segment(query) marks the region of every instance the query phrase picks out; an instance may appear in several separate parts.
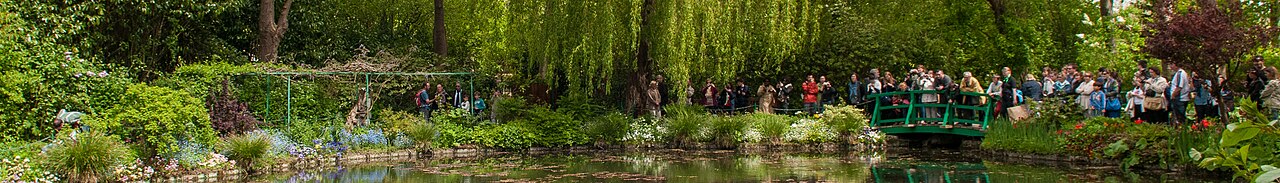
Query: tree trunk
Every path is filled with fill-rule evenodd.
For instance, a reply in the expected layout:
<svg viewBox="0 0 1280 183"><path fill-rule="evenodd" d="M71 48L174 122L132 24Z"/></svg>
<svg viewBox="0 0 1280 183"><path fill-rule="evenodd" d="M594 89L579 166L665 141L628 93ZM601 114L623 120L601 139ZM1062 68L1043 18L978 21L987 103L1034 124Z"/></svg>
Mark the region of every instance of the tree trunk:
<svg viewBox="0 0 1280 183"><path fill-rule="evenodd" d="M1007 26L1004 17L1006 9L1003 0L987 0L988 3L993 13L994 20L998 31L1002 34L1007 34Z"/></svg>
<svg viewBox="0 0 1280 183"><path fill-rule="evenodd" d="M443 0L435 0L434 3L433 43L433 51L438 55L442 57L447 57L448 55L447 33L446 33L444 17L445 13L444 7Z"/></svg>
<svg viewBox="0 0 1280 183"><path fill-rule="evenodd" d="M627 103L629 112L633 114L642 114L643 109L647 107L648 96L644 94L648 88L647 76L651 74L652 60L649 56L650 44L649 38L653 37L654 31L651 16L655 10L654 0L644 0L641 11L641 20L637 40L639 43L637 50L636 61L636 67L629 80L628 85Z"/></svg>
<svg viewBox="0 0 1280 183"><path fill-rule="evenodd" d="M1111 21L1114 20L1108 17L1112 15L1111 10L1113 6L1113 0L1099 0L1100 19L1104 21ZM1116 40L1114 35L1108 34L1107 47L1108 51L1114 53L1115 51ZM1110 28L1106 28L1104 31L1110 32L1115 31Z"/></svg>
<svg viewBox="0 0 1280 183"><path fill-rule="evenodd" d="M281 10L278 19L275 10L275 0L260 0L260 10L257 43L256 57L259 61L268 62L273 62L277 59L278 48L282 38L288 26L288 16L293 0L286 0Z"/></svg>

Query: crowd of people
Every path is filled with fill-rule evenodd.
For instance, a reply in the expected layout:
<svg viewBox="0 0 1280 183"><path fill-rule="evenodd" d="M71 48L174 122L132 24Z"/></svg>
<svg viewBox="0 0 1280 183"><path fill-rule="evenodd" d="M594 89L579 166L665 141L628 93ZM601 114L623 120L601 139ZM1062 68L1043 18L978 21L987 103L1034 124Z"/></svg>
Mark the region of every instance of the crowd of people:
<svg viewBox="0 0 1280 183"><path fill-rule="evenodd" d="M852 73L843 85L836 85L825 76L808 75L797 87L788 79L769 80L751 88L741 79L730 85L717 85L708 79L697 90L693 84L684 89L687 100L682 102L688 104L699 104L714 111L743 112L753 109L766 113L797 111L810 114L822 113L823 105L840 103L859 106L865 109L874 107L876 99L883 105L905 105L912 102L927 103L978 105L993 102L995 116L1008 116L1010 108L1033 102L1052 102L1079 107L1085 117L1127 118L1158 123L1181 123L1220 116L1219 105L1226 105L1230 109L1234 97L1230 89L1214 90L1214 84L1226 82L1225 72L1203 75L1185 70L1176 63L1164 63L1164 68L1148 68L1146 61L1139 61L1130 80L1121 80L1118 71L1100 68L1093 72L1080 70L1076 64L1068 64L1058 69L1044 67L1039 73L1014 76L1010 68L1005 67L995 75L991 75L985 89L973 73L963 72L958 80L941 70L926 68L923 64L908 70L903 78L897 78L892 72L871 69L864 78ZM1255 57L1247 79L1248 96L1259 104L1258 108L1280 113L1280 82L1275 67L1264 67L1262 57ZM870 99L863 97L877 93L919 90L937 90L911 98L907 95L897 95ZM945 111L932 108L922 108L915 114L925 118L940 118ZM881 111L885 119L905 116L903 109ZM978 111L959 111L954 114L964 118L979 116ZM799 96L800 109L792 109L793 95ZM959 94L960 92L981 93L990 97L979 97ZM666 101L666 93L653 93L655 99ZM650 85L665 86L665 81L655 81ZM1133 88L1122 88L1122 82L1129 82ZM663 87L650 87L661 92L670 89ZM1188 116L1188 108L1195 111L1194 116ZM660 114L659 108L653 108L655 114ZM666 102L655 101L658 106Z"/></svg>
<svg viewBox="0 0 1280 183"><path fill-rule="evenodd" d="M425 119L430 119L433 112L445 109L459 108L460 109L468 109L474 114L479 114L484 110L488 108L486 102L480 95L470 95L466 92L460 83L454 83L454 87L451 92L446 92L446 87L442 84L438 84L434 86L434 90L432 90L433 86L430 82L425 82L422 89L417 92L414 96L415 103Z"/></svg>

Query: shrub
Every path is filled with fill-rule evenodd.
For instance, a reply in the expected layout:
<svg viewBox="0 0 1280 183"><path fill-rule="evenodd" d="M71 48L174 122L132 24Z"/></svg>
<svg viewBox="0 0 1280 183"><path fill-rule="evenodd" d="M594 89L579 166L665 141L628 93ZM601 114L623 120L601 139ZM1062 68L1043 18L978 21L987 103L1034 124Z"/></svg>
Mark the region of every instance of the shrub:
<svg viewBox="0 0 1280 183"><path fill-rule="evenodd" d="M749 115L748 119L753 119L753 121L750 125L751 128L760 133L762 140L765 140L771 143L776 143L780 142L784 134L788 133L791 129L789 128L792 122L798 120L798 118L784 115L770 114L757 113Z"/></svg>
<svg viewBox="0 0 1280 183"><path fill-rule="evenodd" d="M388 142L393 142L397 141L400 134L407 134L411 131L418 125L425 124L424 120L421 116L414 113L393 110L384 108L384 109L377 111L375 114L377 121L374 125L383 131L387 141ZM429 142L429 137L426 141L417 141L420 142ZM410 139L416 141L417 139Z"/></svg>
<svg viewBox="0 0 1280 183"><path fill-rule="evenodd" d="M471 128L449 122L445 122L441 123L436 123L425 126L418 126L414 132L410 132L412 137L416 139L430 139L431 145L432 147L441 148L452 148L470 142L472 137L471 132ZM426 133L428 130L435 131L431 133Z"/></svg>
<svg viewBox="0 0 1280 183"><path fill-rule="evenodd" d="M266 156L271 147L271 143L266 135L260 132L254 132L225 138L223 144L224 153L229 160L236 162L237 166L246 171L251 173L255 172L254 165Z"/></svg>
<svg viewBox="0 0 1280 183"><path fill-rule="evenodd" d="M715 117L711 122L709 130L710 140L714 143L725 146L732 146L743 140L743 136L746 131L748 123L746 122L749 116L735 116L731 117Z"/></svg>
<svg viewBox="0 0 1280 183"><path fill-rule="evenodd" d="M43 183L50 183L59 181L60 179L51 172L40 169L35 166L40 160L32 161L29 156L16 156L12 158L5 158L0 161L0 174L0 182L20 182Z"/></svg>
<svg viewBox="0 0 1280 183"><path fill-rule="evenodd" d="M536 130L532 133L538 134L537 145L548 147L572 146L586 143L588 139L587 135L582 132L583 126L582 122L574 119L568 115L553 111L541 106L538 106L528 110L528 121L531 129Z"/></svg>
<svg viewBox="0 0 1280 183"><path fill-rule="evenodd" d="M178 151L178 140L192 140L198 142L211 142L216 138L214 130L210 126L209 117L200 100L191 96L187 92L152 86L144 84L135 84L119 99L120 103L101 113L89 116L85 121L91 128L122 137L141 148L136 150L140 151L142 157L151 157L155 155L170 155Z"/></svg>
<svg viewBox="0 0 1280 183"><path fill-rule="evenodd" d="M255 117L254 117L245 103L239 101L236 96L232 93L228 80L223 80L221 89L210 94L206 106L209 110L208 114L213 127L218 131L220 136L237 135L250 131L257 130L258 126L261 122Z"/></svg>
<svg viewBox="0 0 1280 183"><path fill-rule="evenodd" d="M825 124L819 121L810 119L802 119L790 126L792 130L784 135L784 140L797 143L816 143L829 142L836 139L837 135L834 130Z"/></svg>
<svg viewBox="0 0 1280 183"><path fill-rule="evenodd" d="M868 124L869 119L865 115L862 110L852 106L841 106L837 107L828 105L822 115L822 120L842 136L847 136L851 134L861 132Z"/></svg>
<svg viewBox="0 0 1280 183"><path fill-rule="evenodd" d="M631 126L626 116L620 113L611 113L607 115L595 118L589 122L586 126L585 132L589 138L593 139L598 143L610 143L621 142L627 133L631 131Z"/></svg>
<svg viewBox="0 0 1280 183"><path fill-rule="evenodd" d="M419 148L424 148L429 147L435 138L437 136L438 132L433 124L423 123L418 123L410 126L405 133Z"/></svg>
<svg viewBox="0 0 1280 183"><path fill-rule="evenodd" d="M1064 148L1062 139L1055 135L1059 128L1051 123L1040 122L1036 120L1020 123L1015 126L1012 122L1007 119L998 119L989 123L988 130L980 146L984 149L999 150L1005 150L1028 153L1049 154L1054 154L1064 152Z"/></svg>
<svg viewBox="0 0 1280 183"><path fill-rule="evenodd" d="M472 133L472 143L492 148L511 149L523 149L531 147L537 144L545 144L550 143L545 141L539 141L540 135L531 125L528 121L518 120L513 122L502 124L487 124L475 127Z"/></svg>
<svg viewBox="0 0 1280 183"><path fill-rule="evenodd" d="M628 125L628 129L630 129L623 138L624 142L640 144L655 143L666 141L669 136L667 131L667 127L655 120L633 119L638 121L633 122Z"/></svg>
<svg viewBox="0 0 1280 183"><path fill-rule="evenodd" d="M705 114L671 113L672 115L667 118L667 128L669 131L670 136L675 143L680 144L687 143L695 141L699 141L707 137L703 134L703 123L708 122L711 118Z"/></svg>
<svg viewBox="0 0 1280 183"><path fill-rule="evenodd" d="M96 132L88 132L86 133L72 134L58 140L53 145L46 153L47 167L51 167L55 172L59 172L71 182L97 182L109 177L111 167L129 158L129 152L119 139Z"/></svg>

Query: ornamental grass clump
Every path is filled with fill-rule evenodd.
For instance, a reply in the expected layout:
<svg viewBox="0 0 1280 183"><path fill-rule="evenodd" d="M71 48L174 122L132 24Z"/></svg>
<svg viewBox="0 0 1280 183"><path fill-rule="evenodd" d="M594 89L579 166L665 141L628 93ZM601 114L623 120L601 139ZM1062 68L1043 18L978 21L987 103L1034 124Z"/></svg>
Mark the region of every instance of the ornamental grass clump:
<svg viewBox="0 0 1280 183"><path fill-rule="evenodd" d="M271 149L271 143L264 133L258 132L252 132L241 135L234 136L224 139L223 146L227 159L233 162L238 162L236 165L250 174L256 172L253 166L258 162L266 157L267 152Z"/></svg>
<svg viewBox="0 0 1280 183"><path fill-rule="evenodd" d="M47 167L51 167L54 172L60 172L69 182L96 182L103 181L110 176L111 167L129 158L130 152L126 146L118 139L95 132L74 134L74 133L55 142L46 153Z"/></svg>

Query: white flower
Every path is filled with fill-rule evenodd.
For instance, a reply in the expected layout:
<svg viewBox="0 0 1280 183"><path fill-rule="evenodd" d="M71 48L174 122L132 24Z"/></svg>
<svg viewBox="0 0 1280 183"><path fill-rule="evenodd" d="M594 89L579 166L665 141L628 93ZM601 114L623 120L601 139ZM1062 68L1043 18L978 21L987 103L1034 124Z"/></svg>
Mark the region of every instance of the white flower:
<svg viewBox="0 0 1280 183"><path fill-rule="evenodd" d="M103 71L97 74L100 77L104 77L108 76L108 72L107 71Z"/></svg>

